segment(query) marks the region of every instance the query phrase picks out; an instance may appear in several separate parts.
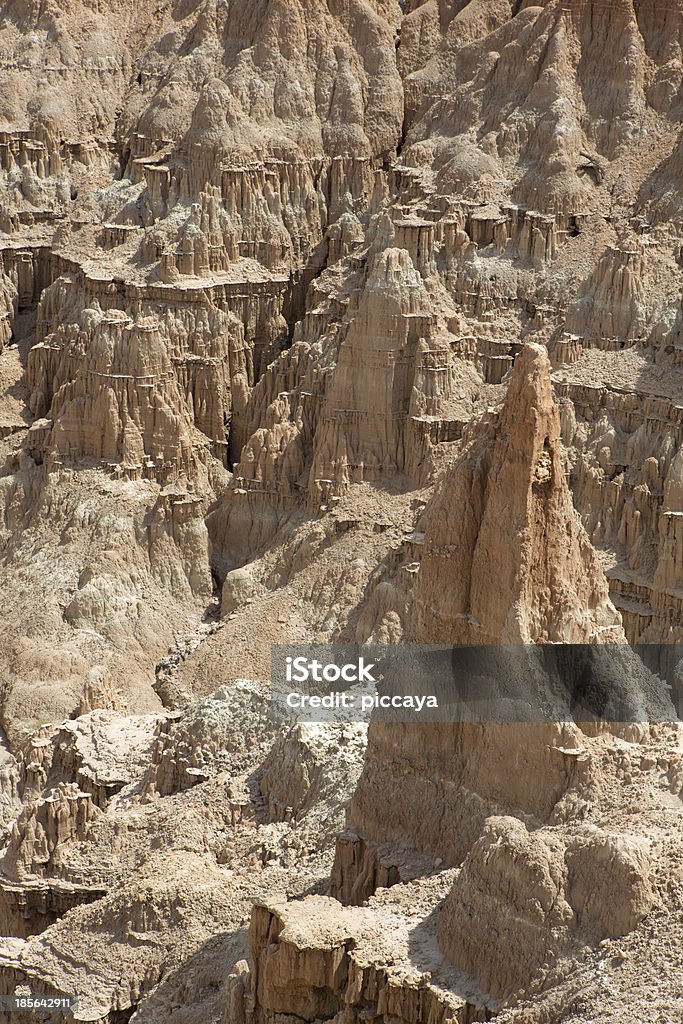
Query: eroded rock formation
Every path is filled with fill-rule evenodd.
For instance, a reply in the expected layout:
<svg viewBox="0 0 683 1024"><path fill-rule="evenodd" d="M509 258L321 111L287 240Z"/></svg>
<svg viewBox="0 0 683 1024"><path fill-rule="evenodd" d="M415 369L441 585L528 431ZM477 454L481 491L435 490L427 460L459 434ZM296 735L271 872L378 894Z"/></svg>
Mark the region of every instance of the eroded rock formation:
<svg viewBox="0 0 683 1024"><path fill-rule="evenodd" d="M14 1L0 10L0 589L5 628L0 648L0 982L3 991L76 992L88 1020L173 1024L222 1018L228 1024L321 1019L470 1024L499 1011L501 1022L647 1019L655 1004L669 1020L680 1016L676 955L680 937L680 743L667 690L627 644L681 640L683 533L681 529L681 37L682 2L464 0L163 0L135 5ZM371 727L363 766L364 730L351 724L283 727L266 716L272 643L304 641L533 644L507 667L511 691L546 713L542 721ZM570 641L594 645L608 725L586 720L577 692L552 689L587 667L556 649ZM674 645L649 667L675 677L679 659Z"/></svg>
<svg viewBox="0 0 683 1024"><path fill-rule="evenodd" d="M487 1012L431 983L431 974L410 962L410 930L416 923L408 905L395 910L378 906L378 913L362 909L341 907L334 901L317 896L300 903L255 906L250 925L251 972L244 970L245 964L229 979L225 1022L278 1022L293 1017L310 1022L336 1015L354 1024L371 1013L382 1024L392 1021L421 1023L429 1021L486 1020ZM372 964L378 943L387 945L385 957L391 965L379 970ZM427 890L413 895L426 906L439 896ZM436 970L439 965L438 953L428 965Z"/></svg>
<svg viewBox="0 0 683 1024"><path fill-rule="evenodd" d="M565 476L560 436L560 415L552 395L548 355L541 346L526 345L517 358L502 410L472 424L463 441L463 450L423 515L424 549L415 590L409 636L422 642L511 643L619 641L623 636L618 615L609 600L606 580L574 506Z"/></svg>

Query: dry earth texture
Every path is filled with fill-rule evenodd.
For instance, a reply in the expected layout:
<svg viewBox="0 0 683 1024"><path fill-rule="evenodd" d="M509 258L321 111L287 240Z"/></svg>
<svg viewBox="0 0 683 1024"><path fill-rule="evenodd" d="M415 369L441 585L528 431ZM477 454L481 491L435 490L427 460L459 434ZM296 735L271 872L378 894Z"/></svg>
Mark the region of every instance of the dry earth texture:
<svg viewBox="0 0 683 1024"><path fill-rule="evenodd" d="M103 1024L469 1024L677 1024L683 1016L683 739L665 684L636 661L632 644L683 642L683 0L0 0L0 993L76 994L75 1012L1 1012L8 1024L75 1021ZM643 724L447 725L277 725L268 715L270 648L275 641L533 643L519 668L545 702L544 644L612 642L624 697Z"/></svg>

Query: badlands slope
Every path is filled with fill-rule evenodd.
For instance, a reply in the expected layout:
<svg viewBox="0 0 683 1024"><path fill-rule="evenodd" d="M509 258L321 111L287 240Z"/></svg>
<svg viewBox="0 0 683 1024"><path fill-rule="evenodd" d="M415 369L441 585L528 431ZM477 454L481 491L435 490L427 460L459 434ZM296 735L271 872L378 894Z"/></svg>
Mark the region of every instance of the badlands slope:
<svg viewBox="0 0 683 1024"><path fill-rule="evenodd" d="M672 677L683 623L683 2L675 0L149 0L5 0L0 3L0 597L0 992L77 994L75 1014L33 1019L145 1024L361 1024L467 1024L492 1019L511 1024L672 1024L683 1016L682 743L664 676ZM638 721L600 727L570 720L534 726L278 725L267 716L272 643L339 641L539 644L524 666L541 705L549 698L542 644L589 643L612 659L615 685ZM629 645L671 645L647 670Z"/></svg>

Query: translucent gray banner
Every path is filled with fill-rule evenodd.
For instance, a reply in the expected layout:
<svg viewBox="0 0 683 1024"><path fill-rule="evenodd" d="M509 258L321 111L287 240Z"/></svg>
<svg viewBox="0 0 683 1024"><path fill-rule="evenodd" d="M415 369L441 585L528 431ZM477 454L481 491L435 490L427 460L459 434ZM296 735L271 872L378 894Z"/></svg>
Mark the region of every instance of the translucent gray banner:
<svg viewBox="0 0 683 1024"><path fill-rule="evenodd" d="M299 722L355 721L513 723L562 722L677 722L683 709L683 645L572 645L568 644L528 645L297 645L274 645L272 651L272 714L280 720Z"/></svg>

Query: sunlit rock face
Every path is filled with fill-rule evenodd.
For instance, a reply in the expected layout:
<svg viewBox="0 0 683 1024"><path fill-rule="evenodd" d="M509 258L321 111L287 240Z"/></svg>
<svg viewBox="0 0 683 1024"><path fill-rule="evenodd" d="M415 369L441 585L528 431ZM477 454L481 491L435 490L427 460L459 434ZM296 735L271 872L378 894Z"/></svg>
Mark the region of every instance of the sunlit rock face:
<svg viewBox="0 0 683 1024"><path fill-rule="evenodd" d="M77 993L83 1019L151 1024L277 1024L335 1018L347 1024L472 1024L497 1014L508 1024L679 1018L681 746L668 684L680 677L676 644L683 638L683 473L681 260L681 0L544 0L144 0L140 3L14 0L0 9L0 711L0 973L4 992ZM505 718L463 723L280 723L270 713L271 646L302 641L470 644L504 680L508 694L540 714L523 725ZM642 663L629 644L666 643Z"/></svg>

